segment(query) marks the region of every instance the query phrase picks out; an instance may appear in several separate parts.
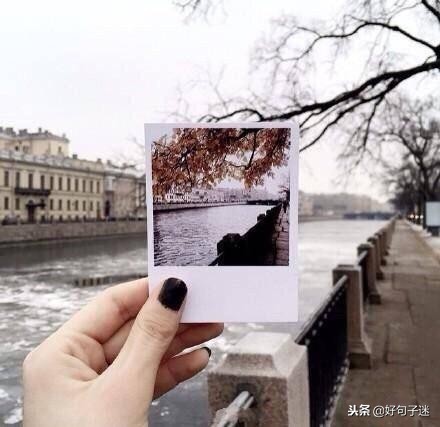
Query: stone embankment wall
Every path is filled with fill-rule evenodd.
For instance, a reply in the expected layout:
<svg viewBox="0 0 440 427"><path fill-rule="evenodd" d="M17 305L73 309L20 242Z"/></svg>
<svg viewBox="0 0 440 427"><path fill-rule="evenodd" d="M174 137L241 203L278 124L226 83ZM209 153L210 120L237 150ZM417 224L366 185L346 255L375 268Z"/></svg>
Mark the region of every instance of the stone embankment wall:
<svg viewBox="0 0 440 427"><path fill-rule="evenodd" d="M247 204L246 202L224 203L217 202L213 203L174 203L166 204L168 203L160 204L154 204L154 211L169 211L185 209L196 209L214 207L228 206L239 205L243 205Z"/></svg>
<svg viewBox="0 0 440 427"><path fill-rule="evenodd" d="M96 237L142 233L146 233L146 221L113 221L111 222L87 222L40 224L28 224L0 226L0 246L24 242L50 241L57 240Z"/></svg>

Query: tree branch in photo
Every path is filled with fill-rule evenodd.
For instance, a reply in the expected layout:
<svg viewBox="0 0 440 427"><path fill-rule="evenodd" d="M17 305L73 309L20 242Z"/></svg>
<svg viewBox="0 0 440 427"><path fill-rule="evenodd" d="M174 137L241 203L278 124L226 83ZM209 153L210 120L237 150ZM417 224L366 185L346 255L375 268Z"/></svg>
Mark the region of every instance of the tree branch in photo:
<svg viewBox="0 0 440 427"><path fill-rule="evenodd" d="M262 184L266 176L273 176L273 169L287 165L290 140L290 128L179 128L173 130L172 135L165 135L152 145L153 193L160 196L173 189L188 190L194 187L211 188L223 180L229 178L242 181L246 187L250 187Z"/></svg>

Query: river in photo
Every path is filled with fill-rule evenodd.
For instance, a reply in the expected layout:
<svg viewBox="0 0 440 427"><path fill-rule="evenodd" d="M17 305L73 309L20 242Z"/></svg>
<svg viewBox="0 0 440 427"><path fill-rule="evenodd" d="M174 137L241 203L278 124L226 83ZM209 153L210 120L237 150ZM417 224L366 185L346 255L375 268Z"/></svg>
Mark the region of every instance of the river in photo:
<svg viewBox="0 0 440 427"><path fill-rule="evenodd" d="M64 322L76 311L106 286L80 288L72 286L73 282L77 278L112 275L147 274L146 237L138 235L43 244L35 244L10 248L0 248L0 426L17 426L21 424L21 364L26 354ZM356 256L356 247L383 225L384 221L358 221L337 220L300 223L299 231L300 319L304 320L313 312L331 288L331 270L336 264L353 262ZM180 385L174 390L153 403L151 414L151 426L208 426L209 412L207 399L206 374L202 373L190 381ZM271 330L291 332L294 336L300 326L300 322L295 324L263 324L259 323L227 324L223 335L209 343L213 351L211 366L219 361L228 349L249 331ZM268 206L257 206L249 216L249 224L237 215L231 215L223 221L238 227L227 232L243 232L255 223L258 209L267 210ZM200 232L201 224L194 219L195 209L187 212L195 229L187 229L187 232ZM209 260L216 251L214 246L213 252L199 253L199 260ZM160 214L167 221L171 219L172 212ZM223 230L218 230L211 238L214 243Z"/></svg>
<svg viewBox="0 0 440 427"><path fill-rule="evenodd" d="M260 205L244 205L231 205L216 207L177 210L154 213L154 243L155 265L188 266L207 266L217 257L217 243L226 233L236 233L243 234L257 222L257 216L265 212L274 206Z"/></svg>

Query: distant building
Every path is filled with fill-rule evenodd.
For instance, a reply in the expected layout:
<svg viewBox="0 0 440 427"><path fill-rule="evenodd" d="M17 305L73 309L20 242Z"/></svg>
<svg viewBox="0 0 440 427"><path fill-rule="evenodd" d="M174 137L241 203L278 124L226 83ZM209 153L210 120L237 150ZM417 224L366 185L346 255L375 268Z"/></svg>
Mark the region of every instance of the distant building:
<svg viewBox="0 0 440 427"><path fill-rule="evenodd" d="M80 159L74 154L69 157L69 140L64 136L58 136L41 129L32 134L25 129L16 132L11 128L0 128L0 221L13 222L60 221L104 218L107 214L117 217L137 214L145 208L145 180L131 171L122 170L109 163L105 164L99 159L95 161Z"/></svg>
<svg viewBox="0 0 440 427"><path fill-rule="evenodd" d="M389 206L379 202L369 196L346 193L333 193L307 194L303 193L303 200L310 199L313 206L313 214L320 216L341 216L347 213L354 213L352 214L365 213L379 211L389 211ZM301 193L300 195L300 206L301 204Z"/></svg>
<svg viewBox="0 0 440 427"><path fill-rule="evenodd" d="M314 209L313 198L309 195L303 192L304 191L299 191L298 206L298 215L301 216L312 216L314 213Z"/></svg>

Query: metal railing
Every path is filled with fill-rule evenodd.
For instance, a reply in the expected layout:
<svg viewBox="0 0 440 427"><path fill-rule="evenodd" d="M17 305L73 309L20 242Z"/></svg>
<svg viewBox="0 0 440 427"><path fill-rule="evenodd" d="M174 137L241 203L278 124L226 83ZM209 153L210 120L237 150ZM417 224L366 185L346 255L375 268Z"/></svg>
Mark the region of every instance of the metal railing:
<svg viewBox="0 0 440 427"><path fill-rule="evenodd" d="M347 335L347 276L342 276L340 280L336 283L329 295L319 308L304 326L295 341L299 344L307 346L308 358L309 380L310 422L311 427L318 427L327 424L331 417L335 407L340 388L344 381L348 368Z"/></svg>
<svg viewBox="0 0 440 427"><path fill-rule="evenodd" d="M219 411L218 412L212 424L212 427L239 427L244 426L248 423L251 422L255 415L250 411L248 410L254 402L254 398L249 391L242 391L230 404L229 406Z"/></svg>

